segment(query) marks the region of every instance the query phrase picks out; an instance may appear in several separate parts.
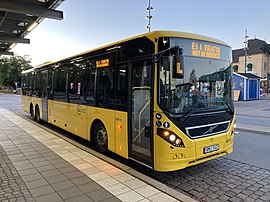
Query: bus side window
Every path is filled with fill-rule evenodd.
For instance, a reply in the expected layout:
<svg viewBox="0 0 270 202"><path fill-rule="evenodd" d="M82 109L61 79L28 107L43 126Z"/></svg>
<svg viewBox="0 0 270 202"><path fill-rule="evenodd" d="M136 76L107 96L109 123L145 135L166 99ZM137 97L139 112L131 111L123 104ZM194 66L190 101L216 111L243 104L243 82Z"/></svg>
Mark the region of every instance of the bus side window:
<svg viewBox="0 0 270 202"><path fill-rule="evenodd" d="M68 85L68 98L70 103L80 104L84 104L86 103L85 98L85 82L86 84L85 76L86 66L85 62L79 62L81 63L76 63L72 64L69 68Z"/></svg>
<svg viewBox="0 0 270 202"><path fill-rule="evenodd" d="M86 76L87 86L85 90L86 92L85 91L86 100L88 105L94 105L95 100L94 95L95 79L96 71L96 67L94 61L87 61L87 63Z"/></svg>
<svg viewBox="0 0 270 202"><path fill-rule="evenodd" d="M41 98L42 93L42 89L41 76L41 72L37 71L36 73L35 71L34 77L35 75L34 90L34 95L39 98Z"/></svg>
<svg viewBox="0 0 270 202"><path fill-rule="evenodd" d="M66 85L67 69L63 66L61 67L56 69L54 73L54 100L60 101L64 101L65 103L67 97L66 92Z"/></svg>
<svg viewBox="0 0 270 202"><path fill-rule="evenodd" d="M128 98L128 84L127 79L128 81L127 70L127 64L117 65L116 76L116 83L117 81L116 88L115 104L117 107L118 108L123 110L127 110Z"/></svg>
<svg viewBox="0 0 270 202"><path fill-rule="evenodd" d="M113 86L113 72L111 68L98 68L97 71L97 101L99 105L106 106L113 104L112 101L114 96L113 95L114 91Z"/></svg>
<svg viewBox="0 0 270 202"><path fill-rule="evenodd" d="M26 75L28 74L22 74L21 79L21 83L22 95L26 95Z"/></svg>

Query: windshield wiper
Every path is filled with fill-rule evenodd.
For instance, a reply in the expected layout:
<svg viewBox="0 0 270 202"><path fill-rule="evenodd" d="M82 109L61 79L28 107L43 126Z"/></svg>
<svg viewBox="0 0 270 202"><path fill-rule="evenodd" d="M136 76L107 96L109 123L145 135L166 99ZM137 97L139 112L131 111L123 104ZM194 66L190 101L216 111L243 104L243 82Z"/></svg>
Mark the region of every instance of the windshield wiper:
<svg viewBox="0 0 270 202"><path fill-rule="evenodd" d="M184 115L181 119L182 119L180 123L180 125L191 115L198 111L199 108L195 108L195 109L190 108L189 112Z"/></svg>
<svg viewBox="0 0 270 202"><path fill-rule="evenodd" d="M225 101L215 101L215 104L220 103L224 106L225 106L228 111L232 114L234 114L234 113L229 104Z"/></svg>

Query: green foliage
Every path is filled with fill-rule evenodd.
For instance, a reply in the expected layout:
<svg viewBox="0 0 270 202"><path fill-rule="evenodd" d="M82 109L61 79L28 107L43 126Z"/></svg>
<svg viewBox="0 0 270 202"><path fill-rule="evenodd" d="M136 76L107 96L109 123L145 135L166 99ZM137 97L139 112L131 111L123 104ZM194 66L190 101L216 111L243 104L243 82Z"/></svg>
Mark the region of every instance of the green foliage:
<svg viewBox="0 0 270 202"><path fill-rule="evenodd" d="M18 86L20 86L21 82L21 71L24 70L31 68L33 67L30 64L31 60L29 59L25 56L24 57L20 56L14 56L12 57L0 57L0 85L2 86L6 86L15 87L15 83L13 82L18 82Z"/></svg>

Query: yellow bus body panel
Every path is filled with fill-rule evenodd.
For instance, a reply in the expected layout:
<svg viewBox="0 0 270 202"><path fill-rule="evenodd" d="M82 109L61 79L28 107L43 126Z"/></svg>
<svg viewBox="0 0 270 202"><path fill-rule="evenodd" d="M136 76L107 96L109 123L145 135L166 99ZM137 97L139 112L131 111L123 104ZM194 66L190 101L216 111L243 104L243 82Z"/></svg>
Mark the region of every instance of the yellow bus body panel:
<svg viewBox="0 0 270 202"><path fill-rule="evenodd" d="M59 116L58 109L58 103L52 100L48 100L48 123L50 123L54 125L58 126L58 122L57 121Z"/></svg>
<svg viewBox="0 0 270 202"><path fill-rule="evenodd" d="M27 96L22 96L24 95L21 96L22 108L25 112L30 113L30 109L31 97Z"/></svg>
<svg viewBox="0 0 270 202"><path fill-rule="evenodd" d="M48 100L48 123L52 124L67 131L87 140L91 141L91 127L95 120L100 120L104 125L106 129L108 137L108 149L128 159L128 117L127 112L124 112L106 109L88 106ZM22 100L23 105L25 110L27 105L30 105L29 98L27 95ZM40 112L42 109L40 106Z"/></svg>
<svg viewBox="0 0 270 202"><path fill-rule="evenodd" d="M87 122L88 115L87 117L87 108L89 108L88 106L82 105L74 105L73 103L74 107L74 112L75 116L74 125L74 131L73 133L82 138L85 139L89 140L90 134L88 131L89 125L88 127L89 123ZM88 123L88 125L86 124Z"/></svg>
<svg viewBox="0 0 270 202"><path fill-rule="evenodd" d="M108 138L108 148L109 150L118 154L126 158L128 158L128 119L127 112L124 112L107 109L100 108L94 107L86 107L86 113L87 111L86 120L86 126L88 131L87 134L89 134L87 138L84 138L90 140L91 138L91 129L93 124L95 120L100 120L104 125L106 129Z"/></svg>
<svg viewBox="0 0 270 202"><path fill-rule="evenodd" d="M173 147L163 139L157 135L155 135L155 153L154 168L155 170L164 172L177 170L181 169L186 168L189 162L194 160L195 154L195 147L187 147L183 148Z"/></svg>
<svg viewBox="0 0 270 202"><path fill-rule="evenodd" d="M195 142L184 134L183 134L181 130L177 127L161 112L159 112L162 116L163 117L159 120L163 123L166 122L170 123L170 128L167 129L171 131L178 135L183 141L185 145L183 148L175 147L160 137L157 133L157 128L158 128L155 123L154 125L154 169L158 171L170 171L182 169L186 167L187 167L188 163L189 162L193 160L196 155L195 150ZM154 122L158 121L156 118L157 111L154 114Z"/></svg>
<svg viewBox="0 0 270 202"><path fill-rule="evenodd" d="M208 154L202 154L204 146L194 147L183 147L185 148L174 147L168 143L160 137L156 135L155 142L155 161L154 168L155 170L164 172L177 170L181 169L201 163L207 161L223 156L232 152L233 150L233 134L230 143L226 144L227 139L225 138L227 134L221 134L220 137L208 144L205 144L205 146L209 146L217 144L222 144L222 147L218 151L212 152ZM220 138L225 140L221 141L220 142Z"/></svg>
<svg viewBox="0 0 270 202"><path fill-rule="evenodd" d="M181 138L184 143L185 147L175 147L167 142L163 139L157 134L157 125L154 126L154 170L160 171L164 172L177 170L181 169L214 159L225 155L230 153L233 151L234 131L233 124L235 120L235 115L229 130L225 133L212 136L195 139L194 140L190 138L186 135L177 127L161 112L159 112L163 117L159 120L163 123L166 121L170 123L170 128L167 129L177 134ZM205 154L203 154L204 148L210 146L215 145L219 143L219 150ZM157 120L156 117L157 112L154 112L154 116L155 124Z"/></svg>
<svg viewBox="0 0 270 202"><path fill-rule="evenodd" d="M116 125L116 133L115 131L116 137L116 153L126 158L128 158L128 116L127 112L124 112L116 111L116 119L115 117Z"/></svg>
<svg viewBox="0 0 270 202"><path fill-rule="evenodd" d="M51 101L51 99L48 103L48 122L69 132L73 133L74 114L74 107L69 103L60 102L56 101Z"/></svg>
<svg viewBox="0 0 270 202"><path fill-rule="evenodd" d="M73 125L75 120L74 119L75 114L74 111L74 105L73 105L69 103L57 103L59 113L58 114L59 117L57 122L58 122L60 128L62 128L72 133L74 128Z"/></svg>

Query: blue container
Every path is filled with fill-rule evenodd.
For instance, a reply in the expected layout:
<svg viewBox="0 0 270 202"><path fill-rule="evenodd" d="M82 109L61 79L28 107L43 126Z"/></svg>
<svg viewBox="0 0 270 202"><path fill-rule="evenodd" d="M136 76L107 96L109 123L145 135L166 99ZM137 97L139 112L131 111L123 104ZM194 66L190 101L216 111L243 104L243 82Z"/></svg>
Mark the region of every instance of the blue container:
<svg viewBox="0 0 270 202"><path fill-rule="evenodd" d="M260 97L260 81L261 77L255 75L250 73L233 73L234 82L234 86L233 90L240 90L239 101L243 100L245 101L254 100L258 100Z"/></svg>

